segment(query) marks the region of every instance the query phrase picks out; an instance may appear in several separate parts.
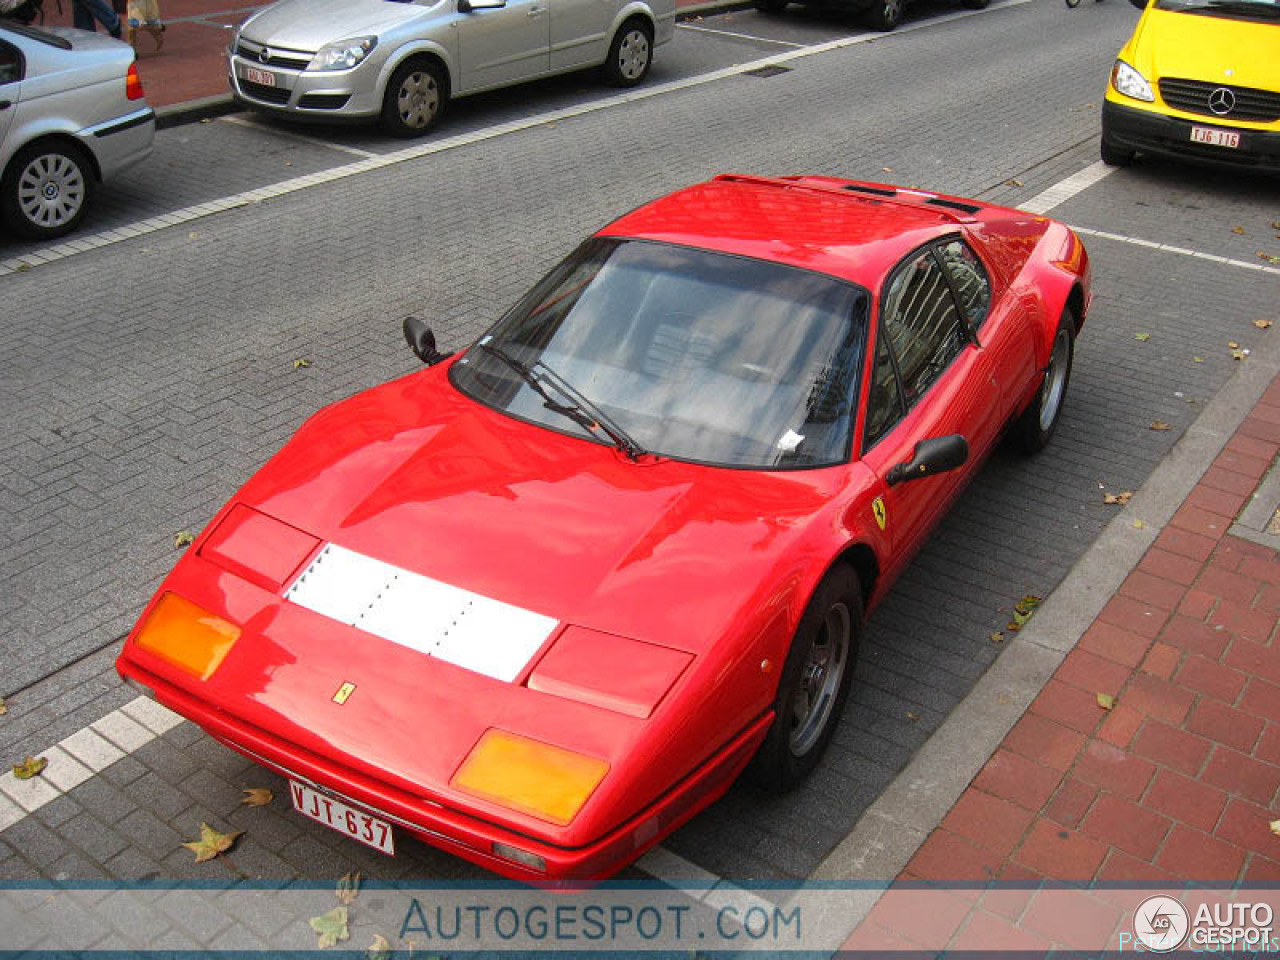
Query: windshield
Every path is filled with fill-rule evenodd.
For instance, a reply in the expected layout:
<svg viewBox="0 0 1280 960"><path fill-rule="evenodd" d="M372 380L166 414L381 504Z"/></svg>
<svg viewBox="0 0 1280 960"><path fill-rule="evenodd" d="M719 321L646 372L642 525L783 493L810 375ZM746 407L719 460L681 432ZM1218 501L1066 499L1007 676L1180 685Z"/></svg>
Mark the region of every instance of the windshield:
<svg viewBox="0 0 1280 960"><path fill-rule="evenodd" d="M1241 19L1249 19L1271 21L1280 21L1280 0L1158 0L1155 5L1158 9Z"/></svg>
<svg viewBox="0 0 1280 960"><path fill-rule="evenodd" d="M538 285L452 367L453 384L474 399L519 418L564 432L608 443L613 432L591 430L591 420L604 418L638 448L656 455L718 465L775 469L829 465L847 459L858 368L870 297L864 289L826 275L764 261L649 241L594 239L583 245ZM569 391L586 402L575 405Z"/></svg>

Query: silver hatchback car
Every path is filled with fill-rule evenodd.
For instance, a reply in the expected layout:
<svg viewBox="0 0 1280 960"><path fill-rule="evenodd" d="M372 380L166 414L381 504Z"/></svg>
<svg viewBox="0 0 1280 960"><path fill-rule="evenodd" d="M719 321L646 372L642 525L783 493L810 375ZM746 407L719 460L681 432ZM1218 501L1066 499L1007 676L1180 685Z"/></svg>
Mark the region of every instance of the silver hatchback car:
<svg viewBox="0 0 1280 960"><path fill-rule="evenodd" d="M612 83L627 87L641 82L649 71L654 47L670 40L675 29L675 0L318 0L280 0L247 19L234 34L228 53L229 82L236 98L247 105L292 116L326 120L377 119L389 134L408 137L425 133L450 98L600 65Z"/></svg>
<svg viewBox="0 0 1280 960"><path fill-rule="evenodd" d="M130 45L103 35L62 27L36 28L0 20L0 216L10 230L29 239L50 239L73 230L86 213L98 183L150 155L155 133L155 115L145 99Z"/></svg>

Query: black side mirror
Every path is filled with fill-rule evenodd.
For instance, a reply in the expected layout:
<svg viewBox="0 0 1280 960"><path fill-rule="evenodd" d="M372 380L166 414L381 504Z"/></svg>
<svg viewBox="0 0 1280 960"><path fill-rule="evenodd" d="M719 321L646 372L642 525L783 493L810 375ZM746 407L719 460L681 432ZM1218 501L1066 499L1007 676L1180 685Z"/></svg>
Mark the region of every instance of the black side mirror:
<svg viewBox="0 0 1280 960"><path fill-rule="evenodd" d="M437 350L435 337L430 328L419 318L412 316L406 316L403 321L403 331L405 339L415 354L423 363L429 366L439 362L452 355L452 353L441 353Z"/></svg>
<svg viewBox="0 0 1280 960"><path fill-rule="evenodd" d="M952 470L964 464L970 455L967 441L963 435L954 434L921 441L916 446L910 463L900 463L892 467L886 476L886 482L891 486L905 481L927 477Z"/></svg>

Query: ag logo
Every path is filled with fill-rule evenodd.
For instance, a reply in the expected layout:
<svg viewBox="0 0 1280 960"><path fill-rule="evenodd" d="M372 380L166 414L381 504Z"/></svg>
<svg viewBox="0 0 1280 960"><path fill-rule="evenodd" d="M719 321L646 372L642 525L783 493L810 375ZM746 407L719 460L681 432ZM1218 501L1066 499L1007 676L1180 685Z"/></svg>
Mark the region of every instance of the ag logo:
<svg viewBox="0 0 1280 960"><path fill-rule="evenodd" d="M1157 895L1144 900L1134 912L1134 932L1137 939L1149 950L1156 953L1165 953L1176 949L1187 939L1190 923L1190 916L1181 902L1171 896Z"/></svg>
<svg viewBox="0 0 1280 960"><path fill-rule="evenodd" d="M885 506L882 497L876 497L873 501L871 506L873 515L880 530L885 530L887 521L887 515Z"/></svg>
<svg viewBox="0 0 1280 960"><path fill-rule="evenodd" d="M338 689L332 698L333 702L340 705L344 705L356 689L356 684L348 681L343 683Z"/></svg>

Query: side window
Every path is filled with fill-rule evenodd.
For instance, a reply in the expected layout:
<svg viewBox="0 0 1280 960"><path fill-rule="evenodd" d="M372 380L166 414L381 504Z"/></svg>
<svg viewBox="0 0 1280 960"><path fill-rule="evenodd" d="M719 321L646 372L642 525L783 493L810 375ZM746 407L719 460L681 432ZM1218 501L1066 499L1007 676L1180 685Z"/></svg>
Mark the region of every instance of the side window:
<svg viewBox="0 0 1280 960"><path fill-rule="evenodd" d="M874 445L905 413L897 376L888 348L887 338L882 327L879 335L876 358L869 389L863 446L864 451Z"/></svg>
<svg viewBox="0 0 1280 960"><path fill-rule="evenodd" d="M8 43L0 41L0 84L12 83L22 79L23 64L21 55L17 48Z"/></svg>
<svg viewBox="0 0 1280 960"><path fill-rule="evenodd" d="M962 308L974 330L979 329L986 318L990 304L991 292L990 282L981 261L963 241L957 238L938 245L937 250L950 278Z"/></svg>
<svg viewBox="0 0 1280 960"><path fill-rule="evenodd" d="M896 359L906 405L910 407L924 394L969 341L966 327L937 260L930 249L914 254L891 278L882 308L883 326Z"/></svg>

